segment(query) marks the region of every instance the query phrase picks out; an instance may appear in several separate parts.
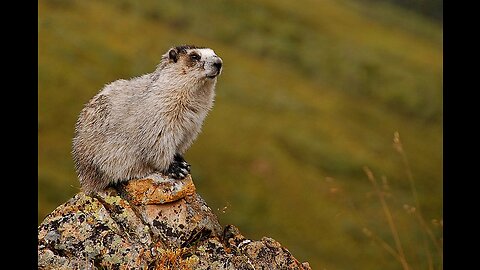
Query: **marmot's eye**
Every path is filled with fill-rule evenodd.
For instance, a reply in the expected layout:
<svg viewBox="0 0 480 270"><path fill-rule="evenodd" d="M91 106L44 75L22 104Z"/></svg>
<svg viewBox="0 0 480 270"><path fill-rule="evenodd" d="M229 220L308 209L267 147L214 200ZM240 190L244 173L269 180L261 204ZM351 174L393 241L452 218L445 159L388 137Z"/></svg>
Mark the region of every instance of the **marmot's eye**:
<svg viewBox="0 0 480 270"><path fill-rule="evenodd" d="M191 59L195 61L197 61L201 59L201 58L198 54L194 53L193 52L190 56Z"/></svg>

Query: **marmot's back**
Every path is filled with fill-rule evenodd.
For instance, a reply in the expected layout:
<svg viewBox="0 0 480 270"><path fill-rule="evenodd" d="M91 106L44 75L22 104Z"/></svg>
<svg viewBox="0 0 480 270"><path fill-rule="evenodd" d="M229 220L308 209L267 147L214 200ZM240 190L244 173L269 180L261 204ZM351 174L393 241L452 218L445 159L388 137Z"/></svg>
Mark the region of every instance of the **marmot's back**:
<svg viewBox="0 0 480 270"><path fill-rule="evenodd" d="M111 184L136 178L141 178L156 172L164 173L174 178L183 178L189 173L190 167L185 161L182 156L200 132L203 121L213 104L216 81L222 67L222 60L210 49L191 46L180 46L169 49L154 72L128 80L119 80L107 85L85 105L76 122L72 153L78 177L84 191L88 193L99 191Z"/></svg>

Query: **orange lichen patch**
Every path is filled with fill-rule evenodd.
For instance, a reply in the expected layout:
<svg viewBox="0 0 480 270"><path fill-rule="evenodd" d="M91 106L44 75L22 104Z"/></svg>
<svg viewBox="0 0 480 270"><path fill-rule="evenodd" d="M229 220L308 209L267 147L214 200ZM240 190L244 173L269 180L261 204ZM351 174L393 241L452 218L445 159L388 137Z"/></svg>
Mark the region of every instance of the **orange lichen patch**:
<svg viewBox="0 0 480 270"><path fill-rule="evenodd" d="M156 262L154 270L190 270L194 269L194 267L198 262L198 258L188 256L190 252L188 249L182 248L181 249L169 250L171 249L164 250L160 255Z"/></svg>
<svg viewBox="0 0 480 270"><path fill-rule="evenodd" d="M157 175L152 175L152 176L144 179L132 180L125 185L125 189L131 197L131 202L136 205L163 204L179 200L180 199L195 194L196 189L194 184L190 175L183 179L182 180L166 179Z"/></svg>

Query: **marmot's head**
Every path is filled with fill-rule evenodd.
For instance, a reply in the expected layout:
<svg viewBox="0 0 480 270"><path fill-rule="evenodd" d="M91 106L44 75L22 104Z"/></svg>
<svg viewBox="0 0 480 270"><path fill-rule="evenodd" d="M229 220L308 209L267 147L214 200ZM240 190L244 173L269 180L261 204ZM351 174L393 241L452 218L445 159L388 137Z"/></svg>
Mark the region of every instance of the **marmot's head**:
<svg viewBox="0 0 480 270"><path fill-rule="evenodd" d="M174 72L181 76L183 75L192 76L197 79L202 79L215 80L217 76L221 73L223 61L220 57L218 57L212 49L190 45L184 45L180 46L174 47L162 56L162 62L161 64L163 68L168 68L170 72Z"/></svg>

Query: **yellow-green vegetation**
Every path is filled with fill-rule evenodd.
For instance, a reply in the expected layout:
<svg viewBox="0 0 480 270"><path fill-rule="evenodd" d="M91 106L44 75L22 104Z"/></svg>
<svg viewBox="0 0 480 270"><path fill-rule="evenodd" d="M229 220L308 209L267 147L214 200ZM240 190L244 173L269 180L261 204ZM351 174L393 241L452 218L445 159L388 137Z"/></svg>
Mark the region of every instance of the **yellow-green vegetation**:
<svg viewBox="0 0 480 270"><path fill-rule="evenodd" d="M203 131L186 156L192 167L192 174L198 191L218 214L222 224L236 224L247 238L258 239L265 235L276 239L302 261L309 261L313 269L407 269L441 269L441 253L436 242L442 235L442 102L442 26L412 13L389 5L367 4L350 0L289 0L133 1L52 0L39 2L38 80L39 200L38 223L51 211L80 190L70 153L75 121L83 105L107 83L120 78L126 79L153 71L162 54L171 46L186 43L211 47L224 59L224 70L218 82L216 104L206 120ZM408 156L409 168L391 143L395 131L401 135L404 153ZM372 187L372 174L378 183L388 183L388 189ZM421 207L423 223L412 213L412 207ZM398 238L392 235L392 221ZM412 175L416 192L412 194ZM398 240L403 256L398 255Z"/></svg>

